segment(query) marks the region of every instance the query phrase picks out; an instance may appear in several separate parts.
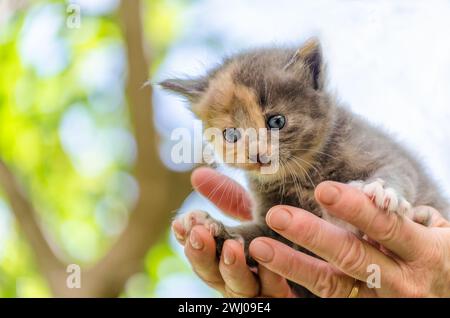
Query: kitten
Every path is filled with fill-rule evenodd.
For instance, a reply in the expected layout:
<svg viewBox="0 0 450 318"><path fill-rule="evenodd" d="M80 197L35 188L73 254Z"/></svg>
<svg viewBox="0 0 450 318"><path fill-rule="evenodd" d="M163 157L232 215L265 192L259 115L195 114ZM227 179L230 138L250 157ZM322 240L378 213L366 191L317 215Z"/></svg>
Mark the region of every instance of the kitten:
<svg viewBox="0 0 450 318"><path fill-rule="evenodd" d="M350 229L357 233L351 226L330 217L314 200L314 187L322 181L331 180L350 184L359 188L373 199L374 204L387 212L393 212L413 218L411 206L430 205L445 214L449 206L440 191L425 173L423 167L400 145L383 132L339 105L327 91L325 85L325 69L320 44L316 39L310 39L300 49L278 48L258 49L242 53L228 58L220 65L203 77L192 79L170 79L161 83L162 87L185 96L192 104L192 110L204 123L206 127L216 127L223 131L227 143L240 142L240 136L231 129L240 127L267 128L268 132L277 128L279 135L278 153L280 162L279 172L269 175L260 174L260 169L264 164L258 159L253 163L231 165L245 170L255 204L253 208L254 220L235 227L226 226L210 217L206 212L196 211L180 216L188 233L194 224L205 224L216 238L219 256L224 240L232 238L244 241L246 252L250 241L259 236L271 237L293 246L268 227L265 221L266 212L275 205L282 204L300 207L336 224ZM298 296L311 296L310 292L300 286L292 284ZM415 216L416 221L427 224L427 216ZM254 265L253 261L248 258L249 265Z"/></svg>

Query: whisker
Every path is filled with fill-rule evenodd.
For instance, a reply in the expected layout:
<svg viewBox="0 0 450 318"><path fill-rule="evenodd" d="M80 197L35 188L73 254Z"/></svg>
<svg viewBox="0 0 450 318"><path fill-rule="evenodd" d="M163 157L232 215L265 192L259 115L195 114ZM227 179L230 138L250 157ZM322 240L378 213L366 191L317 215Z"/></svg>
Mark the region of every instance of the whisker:
<svg viewBox="0 0 450 318"><path fill-rule="evenodd" d="M299 157L295 157L294 155L294 160L300 160L306 164L310 167L316 172L319 177L323 179L322 174L321 176L320 172L315 165L310 162Z"/></svg>
<svg viewBox="0 0 450 318"><path fill-rule="evenodd" d="M321 154L336 160L340 160L338 158L332 155L325 152L320 151L312 149L302 148L287 148L287 150L292 151L312 151L310 152Z"/></svg>
<svg viewBox="0 0 450 318"><path fill-rule="evenodd" d="M285 193L286 174L286 172L284 170L284 165L282 159L280 163L282 166L282 187L280 187L281 193L280 204L284 203L283 202L284 197Z"/></svg>
<svg viewBox="0 0 450 318"><path fill-rule="evenodd" d="M303 197L303 192L301 186L300 186L297 174L293 173L292 168L290 165L290 162L286 162L286 165L287 171L290 175L292 178L294 185L294 189L297 195L299 203L301 200L299 199Z"/></svg>
<svg viewBox="0 0 450 318"><path fill-rule="evenodd" d="M311 177L308 172L297 160L293 159L292 158L292 162L297 165L301 170L302 168L302 170L308 178L312 185L315 187L315 186L314 182L313 182Z"/></svg>
<svg viewBox="0 0 450 318"><path fill-rule="evenodd" d="M307 151L308 150L314 153L321 154L331 158L334 159L338 160L338 158L328 153L322 151L311 149L304 149L298 148L300 149L293 149L296 150L303 150Z"/></svg>
<svg viewBox="0 0 450 318"><path fill-rule="evenodd" d="M222 193L217 204L218 206L220 205L224 195L228 190L228 189L230 185L230 183L226 183L227 182L225 181L223 182L227 184L225 186L224 192L223 190Z"/></svg>
<svg viewBox="0 0 450 318"><path fill-rule="evenodd" d="M212 200L212 196L216 194L219 189L221 189L226 182L225 178L220 185L214 187L213 191L211 191L207 197L210 200Z"/></svg>

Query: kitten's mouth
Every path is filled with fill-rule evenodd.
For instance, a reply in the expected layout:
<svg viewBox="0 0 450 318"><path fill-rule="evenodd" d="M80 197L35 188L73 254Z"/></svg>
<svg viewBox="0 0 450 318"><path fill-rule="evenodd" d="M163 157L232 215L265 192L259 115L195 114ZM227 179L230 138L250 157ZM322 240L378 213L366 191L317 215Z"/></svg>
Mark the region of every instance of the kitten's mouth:
<svg viewBox="0 0 450 318"><path fill-rule="evenodd" d="M230 163L230 165L256 175L269 174L276 173L278 167L277 160L267 155L256 155L252 156L248 156L244 162L236 162Z"/></svg>
<svg viewBox="0 0 450 318"><path fill-rule="evenodd" d="M272 161L267 157L259 156L259 155L254 158L251 158L249 163L245 164L241 167L248 171L253 172L258 174L263 173L263 169L271 167L272 163Z"/></svg>
<svg viewBox="0 0 450 318"><path fill-rule="evenodd" d="M269 167L271 166L271 163L260 163L258 162L254 163L250 162L250 163L239 164L238 167L243 169L244 170L257 173L260 172L262 168Z"/></svg>

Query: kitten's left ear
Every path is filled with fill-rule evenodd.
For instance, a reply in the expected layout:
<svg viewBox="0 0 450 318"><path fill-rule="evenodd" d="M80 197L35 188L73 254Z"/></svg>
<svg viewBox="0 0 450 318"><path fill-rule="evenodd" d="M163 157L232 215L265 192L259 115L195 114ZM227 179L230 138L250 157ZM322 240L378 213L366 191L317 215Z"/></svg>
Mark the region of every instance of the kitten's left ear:
<svg viewBox="0 0 450 318"><path fill-rule="evenodd" d="M320 43L317 38L311 38L301 47L295 53L284 69L289 69L292 65L296 64L301 61L307 71L314 89L317 90L321 90L324 85L324 80L325 74L322 51Z"/></svg>
<svg viewBox="0 0 450 318"><path fill-rule="evenodd" d="M197 102L205 91L207 87L207 82L203 78L195 79L178 79L168 79L163 81L158 84L163 88L168 90L179 94L187 98L191 102Z"/></svg>

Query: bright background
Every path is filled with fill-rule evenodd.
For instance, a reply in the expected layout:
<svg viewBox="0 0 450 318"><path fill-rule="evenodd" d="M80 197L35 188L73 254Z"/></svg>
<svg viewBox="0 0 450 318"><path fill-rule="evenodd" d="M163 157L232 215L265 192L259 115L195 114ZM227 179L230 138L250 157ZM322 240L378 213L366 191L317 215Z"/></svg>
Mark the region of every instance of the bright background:
<svg viewBox="0 0 450 318"><path fill-rule="evenodd" d="M78 0L81 10L81 29L70 29L66 27L67 1L18 1L0 0L0 157L10 165L27 190L47 230L65 253L77 264L92 264L105 253L123 229L138 195L138 189L132 171L136 155L135 143L126 106L125 77L127 67L123 39L120 31L116 0ZM443 191L450 195L450 91L447 86L450 81L450 1L381 0L377 1L325 0L303 1L271 0L149 0L143 2L145 38L152 48L151 83L171 76L201 74L227 54L259 45L298 44L313 35L320 37L328 64L330 88L350 108L391 132L423 158L430 172L442 185ZM167 222L166 235L147 252L143 270L129 279L121 295L125 297L196 297L217 295L192 274L180 248L169 234ZM15 221L7 200L0 192L0 297L50 296L50 290L36 266L31 250ZM171 130L178 127L191 127L193 117L182 100L155 88L153 94L156 128L163 137L160 147L161 158L170 169L185 170L190 166L174 167L168 159L171 144L168 140ZM193 193L181 210L196 208L215 210L203 199Z"/></svg>

